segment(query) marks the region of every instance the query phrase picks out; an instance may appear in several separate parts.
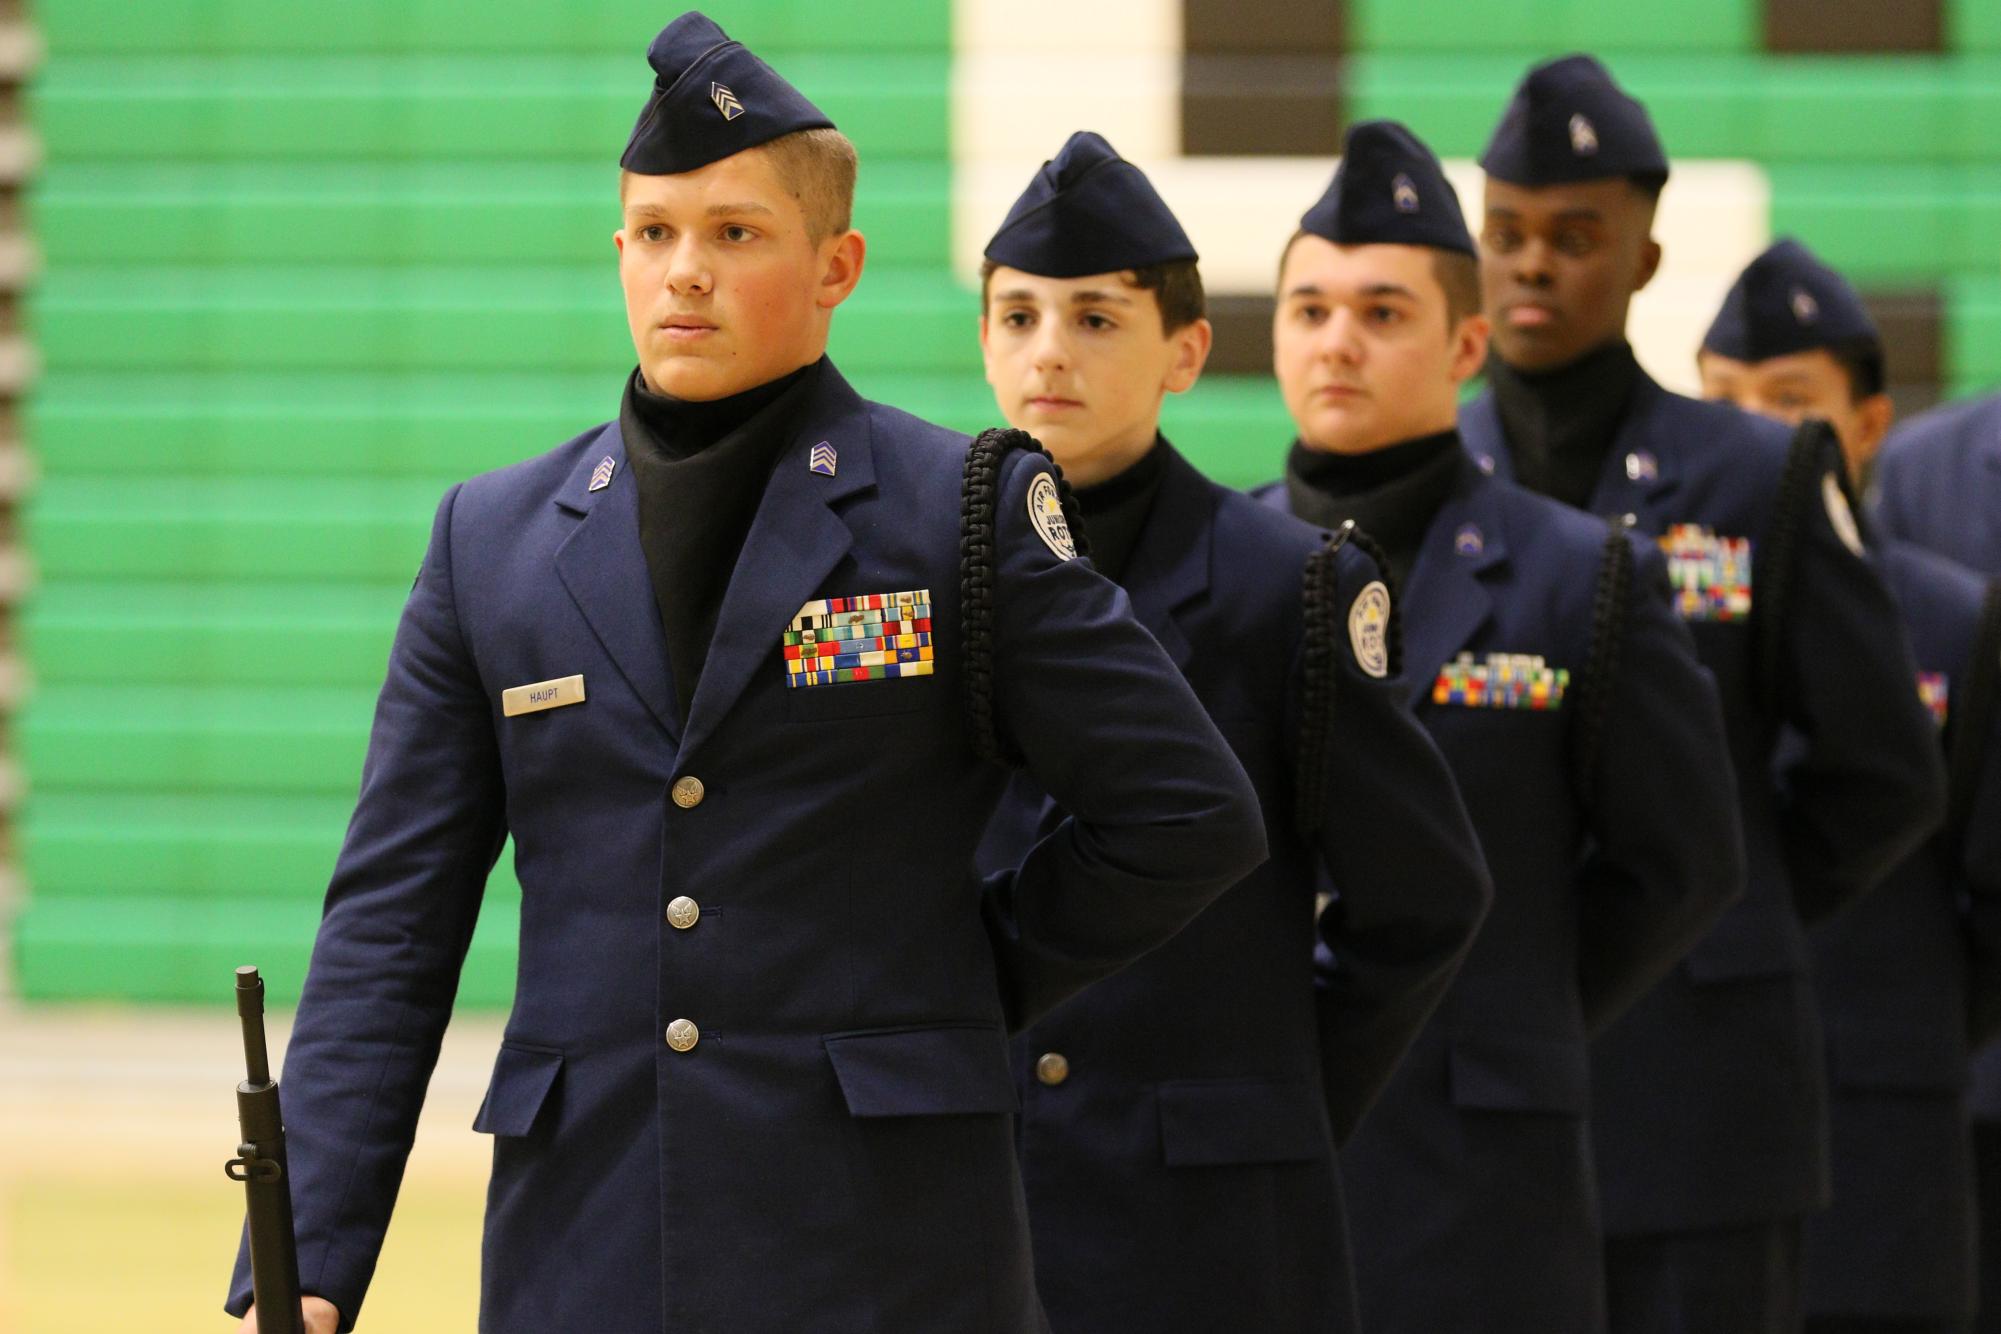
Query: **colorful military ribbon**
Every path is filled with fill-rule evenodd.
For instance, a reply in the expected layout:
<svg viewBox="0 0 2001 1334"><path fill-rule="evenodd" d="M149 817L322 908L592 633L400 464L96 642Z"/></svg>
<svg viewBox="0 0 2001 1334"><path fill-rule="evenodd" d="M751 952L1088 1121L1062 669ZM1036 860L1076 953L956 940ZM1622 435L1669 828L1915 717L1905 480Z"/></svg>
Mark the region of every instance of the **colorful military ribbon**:
<svg viewBox="0 0 2001 1334"><path fill-rule="evenodd" d="M1720 536L1707 527L1685 524L1672 526L1658 541L1667 558L1669 580L1677 612L1686 621L1732 622L1748 617L1752 604L1752 541L1748 538Z"/></svg>
<svg viewBox="0 0 2001 1334"><path fill-rule="evenodd" d="M788 688L851 683L934 674L934 653L929 589L818 600L804 604L782 637Z"/></svg>
<svg viewBox="0 0 2001 1334"><path fill-rule="evenodd" d="M1917 686L1920 699L1930 713L1936 725L1942 730L1945 726L1948 718L1949 704L1949 677L1943 672L1919 672L1917 678Z"/></svg>
<svg viewBox="0 0 2001 1334"><path fill-rule="evenodd" d="M1560 708L1571 681L1568 669L1549 667L1541 655L1491 653L1477 657L1472 652L1464 652L1440 669L1432 690L1433 703L1448 706L1546 711Z"/></svg>

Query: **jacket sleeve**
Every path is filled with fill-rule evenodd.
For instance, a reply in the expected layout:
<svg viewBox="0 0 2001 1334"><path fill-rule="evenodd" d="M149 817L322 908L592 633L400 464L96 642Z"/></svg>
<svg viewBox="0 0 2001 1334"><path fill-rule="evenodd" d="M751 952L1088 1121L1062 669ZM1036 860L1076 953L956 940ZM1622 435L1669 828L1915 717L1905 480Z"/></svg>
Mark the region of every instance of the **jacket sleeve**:
<svg viewBox="0 0 2001 1334"><path fill-rule="evenodd" d="M1067 814L1016 866L988 878L984 902L1012 1025L1025 1026L1086 985L1116 970L1170 938L1224 890L1262 863L1267 853L1261 808L1249 779L1173 662L1133 616L1125 593L1082 560L1063 557L1029 520L1029 495L1036 478L1053 476L1045 456L1019 451L1004 459L994 512L995 594L992 681L997 733L1037 784Z"/></svg>
<svg viewBox="0 0 2001 1334"><path fill-rule="evenodd" d="M376 710L356 806L331 881L281 1076L302 1288L337 1305L344 1330L352 1328L373 1273L491 868L505 839L502 779L490 708L459 630L452 580L451 523L458 487L441 503L420 573L401 617ZM241 1250L225 1309L239 1316L252 1302L246 1252Z"/></svg>
<svg viewBox="0 0 2001 1334"><path fill-rule="evenodd" d="M1872 561L1850 548L1835 528L1847 503L1837 472L1840 465L1825 426L1809 422L1795 444L1795 466L1818 430L1827 441L1812 467L1797 470L1804 483L1781 495L1775 525L1791 527L1790 543L1767 543L1790 568L1772 572L1785 589L1782 605L1765 602L1755 614L1777 617L1773 693L1781 719L1799 734L1788 765L1779 775L1781 829L1798 912L1807 922L1827 917L1871 889L1940 826L1945 815L1946 782L1936 729L1915 691L1916 667L1902 619ZM1755 579L1763 585L1768 572L1754 567Z"/></svg>
<svg viewBox="0 0 2001 1334"><path fill-rule="evenodd" d="M1989 583L1970 667L1962 676L1966 686L1962 699L1953 702L1949 735L1953 797L1948 837L1956 839L1969 954L1969 1037L1972 1045L1980 1046L2001 1033L2001 578Z"/></svg>
<svg viewBox="0 0 2001 1334"><path fill-rule="evenodd" d="M1747 873L1736 785L1719 696L1714 680L1698 660L1692 637L1668 604L1665 558L1650 544L1636 550L1622 612L1608 608L1602 578L1594 638L1613 636L1591 655L1603 679L1585 684L1584 709L1595 711L1596 743L1578 761L1577 787L1590 835L1578 879L1580 996L1588 1029L1600 1032L1665 974L1744 891Z"/></svg>
<svg viewBox="0 0 2001 1334"><path fill-rule="evenodd" d="M1446 992L1492 902L1492 885L1476 833L1443 754L1407 707L1409 684L1398 672L1379 677L1361 667L1347 628L1350 610L1380 572L1367 556L1350 545L1336 552L1335 579L1320 585L1310 578L1304 597L1307 624L1322 620L1325 644L1308 650L1297 682L1288 733L1298 738L1299 817L1314 837L1333 895L1320 915L1315 995L1323 1084L1337 1143L1346 1141Z"/></svg>

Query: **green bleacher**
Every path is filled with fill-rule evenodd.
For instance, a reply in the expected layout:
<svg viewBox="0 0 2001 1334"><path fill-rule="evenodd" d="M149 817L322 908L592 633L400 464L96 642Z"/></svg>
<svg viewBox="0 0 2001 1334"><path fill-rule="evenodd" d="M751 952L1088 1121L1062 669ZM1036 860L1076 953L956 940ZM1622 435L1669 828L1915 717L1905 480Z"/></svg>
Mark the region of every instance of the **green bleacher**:
<svg viewBox="0 0 2001 1334"><path fill-rule="evenodd" d="M306 8L252 0L67 0L35 11L50 54L32 89L32 118L46 150L29 217L46 264L29 315L46 371L30 403L27 432L41 472L26 526L40 578L20 628L37 687L14 732L30 785L19 831L30 900L13 928L16 979L30 998L219 999L226 967L254 958L281 1000L295 990L356 785L373 695L437 496L456 479L541 451L611 414L631 355L614 268L615 160L644 91L643 44L674 9L627 0L354 1ZM1949 0L1950 51L1937 56L1823 57L1766 54L1756 0L1510 0L1352 0L1345 82L1351 115L1396 114L1450 155L1476 154L1526 61L1565 49L1597 49L1652 107L1675 154L1761 159L1771 175L1774 231L1796 231L1865 283L1942 292L1950 391L2001 384L2001 1ZM967 430L994 420L973 337L975 299L949 271L951 6L931 0L850 0L835 23L813 0L733 0L712 12L820 100L859 144L864 163L856 223L870 236L869 273L835 324L834 356L864 392ZM1214 378L1169 406L1168 429L1198 461L1231 483L1257 482L1286 431L1282 408L1263 380ZM465 1001L504 1006L511 991L518 891L504 855L466 972Z"/></svg>

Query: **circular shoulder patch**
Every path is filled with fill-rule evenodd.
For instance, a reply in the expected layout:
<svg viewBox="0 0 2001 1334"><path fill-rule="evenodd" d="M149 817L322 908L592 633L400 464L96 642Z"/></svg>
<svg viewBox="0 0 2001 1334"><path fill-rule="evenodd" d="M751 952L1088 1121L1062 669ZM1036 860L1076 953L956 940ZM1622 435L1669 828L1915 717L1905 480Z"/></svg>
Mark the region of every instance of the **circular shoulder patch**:
<svg viewBox="0 0 2001 1334"><path fill-rule="evenodd" d="M1054 478L1046 471L1034 477L1027 494L1027 507L1032 526L1045 545L1061 560L1070 560L1076 556L1075 545Z"/></svg>
<svg viewBox="0 0 2001 1334"><path fill-rule="evenodd" d="M1830 472L1823 475L1822 490L1825 507L1830 521L1836 534L1847 548L1859 558L1865 555L1863 539L1857 522L1842 486L1834 473Z"/></svg>
<svg viewBox="0 0 2001 1334"><path fill-rule="evenodd" d="M1364 672L1375 678L1386 678L1389 669L1388 636L1391 602L1388 589L1382 581L1376 580L1365 586L1352 605L1348 617L1348 625L1352 649L1357 663Z"/></svg>

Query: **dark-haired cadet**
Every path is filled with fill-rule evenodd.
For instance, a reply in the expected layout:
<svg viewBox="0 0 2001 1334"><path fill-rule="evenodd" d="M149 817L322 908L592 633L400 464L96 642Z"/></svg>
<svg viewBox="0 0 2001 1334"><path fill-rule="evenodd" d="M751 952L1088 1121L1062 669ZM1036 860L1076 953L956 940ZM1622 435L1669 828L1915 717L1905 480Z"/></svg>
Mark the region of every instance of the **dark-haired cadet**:
<svg viewBox="0 0 2001 1334"><path fill-rule="evenodd" d="M1826 1033L1830 1075L1832 1206L1808 1220L1805 1257L1807 1329L1814 1334L1946 1334L1967 1329L1974 1312L1972 1161L1966 1091L1971 1048L1995 1032L2001 1010L2001 580L1987 580L1924 549L1892 538L1871 544L1911 636L1920 672L1918 688L1940 725L1948 769L1950 814L1945 828L1855 908L1813 929L1813 975ZM1705 395L1793 424L1810 417L1828 422L1838 435L1854 489L1861 492L1892 417L1880 335L1853 287L1797 241L1775 243L1744 270L1726 298L1698 353Z"/></svg>
<svg viewBox="0 0 2001 1334"><path fill-rule="evenodd" d="M997 433L974 442L858 396L824 355L833 313L860 280L865 245L849 224L854 148L800 92L701 14L685 14L651 44L652 88L623 155L618 267L638 363L614 421L446 494L394 644L355 810L330 888L284 1069L292 1189L313 1334L354 1325L390 1215L489 870L510 834L522 896L516 999L476 1128L494 1137L478 1324L497 1334L761 1334L783 1330L1044 1334L1012 1134L1017 1103L1004 1031L1162 942L1265 856L1256 792L1191 690L1116 588L1075 556L1058 479L1043 454ZM980 890L967 871L1010 772L994 756L1015 757L1070 813ZM251 1304L248 1270L239 1262L229 1309Z"/></svg>
<svg viewBox="0 0 2001 1334"><path fill-rule="evenodd" d="M1353 1330L1355 1322L1335 1150L1423 1021L1463 956L1490 896L1481 855L1443 759L1403 708L1389 590L1359 536L1330 547L1326 534L1207 480L1158 433L1163 396L1194 384L1211 341L1194 247L1143 173L1094 134L1076 133L1036 175L987 246L981 336L988 378L1006 420L1037 435L1075 484L1094 565L1121 584L1233 746L1261 796L1271 857L1168 944L1049 1015L1017 1043L1021 1157L1039 1285L1053 1328L1066 1334ZM1010 866L1063 821L1062 800L1026 774L1011 786L983 848L993 865ZM1315 937L1334 961L1316 1022ZM1339 893L1315 924L1316 892L1326 881Z"/></svg>
<svg viewBox="0 0 2001 1334"><path fill-rule="evenodd" d="M1624 334L1631 299L1654 275L1662 251L1650 232L1669 163L1645 110L1591 57L1571 56L1533 68L1520 83L1480 161L1487 173L1481 246L1484 305L1494 325L1489 389L1460 413L1467 448L1496 473L1598 515L1620 517L1667 549L1678 607L1721 691L1746 841L1749 891L1670 976L1593 1046L1594 1132L1605 1217L1612 1328L1619 1332L1796 1330L1802 1220L1828 1200L1826 1081L1804 926L1871 890L1935 829L1944 811L1944 774L1934 725L1910 686L1916 669L1891 598L1860 549L1838 450L1824 428L1801 430L1666 391L1641 370Z"/></svg>
<svg viewBox="0 0 2001 1334"><path fill-rule="evenodd" d="M1352 127L1333 184L1305 215L1282 260L1274 334L1276 376L1298 432L1283 479L1261 492L1268 502L1324 526L1356 521L1381 538L1403 599L1407 705L1441 745L1469 807L1495 882L1494 907L1445 1000L1342 1155L1363 1324L1373 1334L1550 1334L1603 1328L1601 1236L1588 1140L1588 1038L1660 977L1741 890L1743 869L1735 800L1716 692L1666 601L1663 559L1624 531L1484 474L1465 452L1454 424L1459 387L1482 365L1486 343L1473 242L1437 158L1400 124L1373 121Z"/></svg>

